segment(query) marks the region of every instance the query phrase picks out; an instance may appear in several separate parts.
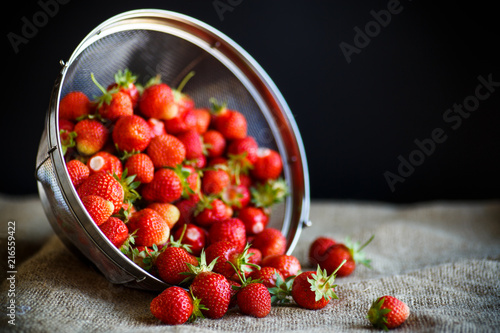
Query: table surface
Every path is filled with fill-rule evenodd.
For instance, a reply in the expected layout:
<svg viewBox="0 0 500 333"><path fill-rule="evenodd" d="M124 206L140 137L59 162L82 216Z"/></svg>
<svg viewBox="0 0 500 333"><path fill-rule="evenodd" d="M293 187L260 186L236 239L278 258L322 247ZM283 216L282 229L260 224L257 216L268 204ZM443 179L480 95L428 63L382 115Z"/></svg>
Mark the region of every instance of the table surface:
<svg viewBox="0 0 500 333"><path fill-rule="evenodd" d="M303 270L312 270L307 261L307 253L310 243L321 234L341 241L346 237L362 242L376 235L365 251L372 262L371 270L360 265L350 277L336 279L338 300L332 300L324 309L313 311L300 308L293 303L286 306L275 306L267 317L258 319L240 314L237 308L231 310L221 319L202 319L192 323L173 327L162 324L150 314L149 305L156 294L111 284L97 271L71 254L53 233L37 197L9 197L0 195L0 214L3 220L0 235L1 271L7 273L7 221L16 221L16 271L14 285L3 277L0 296L1 312L8 313L7 305L14 298L16 306L15 326L9 325L7 315L0 322L0 331L27 332L266 332L360 332L375 331L366 319L367 310L376 297L392 294L407 303L410 309L410 318L396 331L407 332L497 332L500 326L500 201L458 202L430 202L407 205L361 202L312 201L310 217L313 225L304 230L293 254L301 261ZM15 296L9 296L9 291L14 286Z"/></svg>

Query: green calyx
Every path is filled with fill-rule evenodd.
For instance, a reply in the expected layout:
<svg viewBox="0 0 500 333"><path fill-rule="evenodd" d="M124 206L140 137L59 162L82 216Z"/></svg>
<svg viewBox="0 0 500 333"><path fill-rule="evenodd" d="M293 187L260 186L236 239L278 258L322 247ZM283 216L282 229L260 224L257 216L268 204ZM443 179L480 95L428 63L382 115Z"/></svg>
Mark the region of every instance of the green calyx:
<svg viewBox="0 0 500 333"><path fill-rule="evenodd" d="M356 264L361 264L371 269L371 260L366 258L365 253L361 251L374 239L375 235L372 235L368 241L361 245L359 242L352 242L350 238L346 238L344 242L344 243L349 250L352 257Z"/></svg>
<svg viewBox="0 0 500 333"><path fill-rule="evenodd" d="M110 104L114 94L118 92L120 88L119 87L115 87L109 90L108 90L101 85L96 79L93 73L91 73L91 78L94 83L99 89L102 93L102 95L96 98L95 104L96 103L98 108L100 108L104 103L108 105Z"/></svg>
<svg viewBox="0 0 500 333"><path fill-rule="evenodd" d="M187 226L186 223L183 227L183 229L181 234L178 240L175 240L173 236L174 235L171 235L168 247L176 247L181 248L185 250L189 253L192 253L191 246L191 245L181 243L185 234L186 228L187 230Z"/></svg>
<svg viewBox="0 0 500 333"><path fill-rule="evenodd" d="M205 310L209 310L205 305L201 304L201 299L198 298L193 295L192 290L193 289L189 288L189 292L191 297L193 301L193 310L191 315L188 320L189 324L194 322L199 318L205 318L202 312L202 310L207 311Z"/></svg>
<svg viewBox="0 0 500 333"><path fill-rule="evenodd" d="M381 308L384 303L385 299L383 296L382 298L375 300L372 304L368 312L367 319L372 323L374 327L382 329L388 331L387 323L387 319L386 317L389 312L391 312L391 309L385 308L383 309Z"/></svg>
<svg viewBox="0 0 500 333"><path fill-rule="evenodd" d="M234 154L228 154L228 170L231 176L233 176L235 180L237 185L240 185L240 175L243 174L248 175L253 166L247 158L248 152L244 152L236 155Z"/></svg>
<svg viewBox="0 0 500 333"><path fill-rule="evenodd" d="M285 198L289 195L289 189L287 183L282 179L280 178L275 180L269 180L263 183L259 183L254 186L250 188L252 199L251 197L251 201L258 207L269 208L275 204L283 202Z"/></svg>
<svg viewBox="0 0 500 333"><path fill-rule="evenodd" d="M224 102L221 104L220 105L216 98L211 98L209 99L210 107L210 112L214 115L219 115L225 113L227 110L227 102Z"/></svg>
<svg viewBox="0 0 500 333"><path fill-rule="evenodd" d="M346 261L345 259L336 269L331 275L328 275L326 270L322 270L318 264L316 273L312 274L310 279L309 277L307 280L311 285L310 289L315 293L315 301L319 301L323 298L326 300L334 299L338 299L337 295L335 294L334 289L337 285L332 284L335 282L336 273L340 268Z"/></svg>
<svg viewBox="0 0 500 333"><path fill-rule="evenodd" d="M239 254L235 261L236 263L235 265L233 262L227 261L233 268L236 274L241 282L242 286L247 285L254 282L261 282L261 281L250 279L246 277L246 273L251 273L255 269L260 270L260 266L249 262L249 258L255 253L250 253L247 251L251 248L251 244L247 243L244 249L241 254Z"/></svg>
<svg viewBox="0 0 500 333"><path fill-rule="evenodd" d="M65 155L69 147L70 148L75 147L76 143L75 138L77 137L77 133L75 131L61 130L60 129L61 145L63 155Z"/></svg>
<svg viewBox="0 0 500 333"><path fill-rule="evenodd" d="M213 260L210 264L207 264L206 259L206 255L204 251L204 249L203 248L200 255L201 256L197 258L198 261L198 265L196 266L189 263L186 263L188 270L187 272L179 273L187 276L181 283L181 284L185 284L191 281L195 277L201 273L206 272L212 272L214 267L217 262L218 257Z"/></svg>
<svg viewBox="0 0 500 333"><path fill-rule="evenodd" d="M124 71L120 70L119 69L117 73L115 73L114 78L115 83L121 88L128 88L130 85L135 83L137 79L137 76L133 74L130 70L126 69Z"/></svg>
<svg viewBox="0 0 500 333"><path fill-rule="evenodd" d="M293 283L296 276L291 276L283 280L277 271L275 274L276 280L276 287L267 288L271 295L271 304L275 305L282 304L286 304L290 303L291 292Z"/></svg>
<svg viewBox="0 0 500 333"><path fill-rule="evenodd" d="M137 175L128 176L128 170L126 167L122 174L120 178L113 172L113 177L121 184L124 191L124 202L131 204L137 200L141 199L140 194L135 190L142 184L138 181L134 181Z"/></svg>

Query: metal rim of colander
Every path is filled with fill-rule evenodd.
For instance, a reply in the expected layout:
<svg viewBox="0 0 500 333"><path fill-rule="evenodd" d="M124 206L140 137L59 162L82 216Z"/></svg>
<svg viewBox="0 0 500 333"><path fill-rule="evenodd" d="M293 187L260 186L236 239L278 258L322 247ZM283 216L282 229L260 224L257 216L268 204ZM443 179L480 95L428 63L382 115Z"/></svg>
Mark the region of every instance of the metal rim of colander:
<svg viewBox="0 0 500 333"><path fill-rule="evenodd" d="M143 282L148 286L155 285L154 289L165 287L165 283L135 264L115 247L111 243L94 223L80 201L67 173L59 135L58 111L65 74L78 55L90 45L103 37L123 30L150 29L174 35L196 44L215 57L233 72L256 100L262 111L267 109L266 117L273 117L287 125L283 128L274 130L280 152L287 152L284 161L285 179L293 186L292 195L286 199L283 231L287 237L287 254L291 254L297 242L303 227L309 225L309 207L310 203L308 170L304 148L298 129L291 112L283 97L267 74L253 58L230 38L212 27L194 18L174 12L156 9L140 9L126 12L115 16L103 22L87 35L77 47L63 67L54 85L46 121L47 125L48 154L52 159L58 184L73 214L95 246L106 255L111 262L131 275L131 280L121 282L137 287ZM292 217L296 222L291 222Z"/></svg>

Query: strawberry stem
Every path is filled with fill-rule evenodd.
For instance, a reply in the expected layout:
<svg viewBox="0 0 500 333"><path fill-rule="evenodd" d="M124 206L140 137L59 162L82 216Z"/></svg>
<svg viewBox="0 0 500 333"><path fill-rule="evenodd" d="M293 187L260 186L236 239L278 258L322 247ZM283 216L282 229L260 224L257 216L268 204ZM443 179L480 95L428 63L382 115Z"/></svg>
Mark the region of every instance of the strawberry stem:
<svg viewBox="0 0 500 333"><path fill-rule="evenodd" d="M176 90L179 92L181 92L187 83L195 74L195 72L194 71L190 71L183 79L178 86Z"/></svg>

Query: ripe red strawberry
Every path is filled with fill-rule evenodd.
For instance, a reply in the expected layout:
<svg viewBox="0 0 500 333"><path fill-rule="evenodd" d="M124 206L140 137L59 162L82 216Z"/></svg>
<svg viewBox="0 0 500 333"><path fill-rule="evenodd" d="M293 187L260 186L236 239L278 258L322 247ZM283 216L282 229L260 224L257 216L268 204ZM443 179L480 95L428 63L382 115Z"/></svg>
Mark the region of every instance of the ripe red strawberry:
<svg viewBox="0 0 500 333"><path fill-rule="evenodd" d="M66 167L72 183L76 190L90 174L89 168L82 162L80 160L74 159L72 160L71 160L66 163Z"/></svg>
<svg viewBox="0 0 500 333"><path fill-rule="evenodd" d="M127 159L124 166L128 171L128 175L136 175L135 180L143 184L149 183L153 180L154 176L155 169L152 161L148 155L143 153L139 153L131 156Z"/></svg>
<svg viewBox="0 0 500 333"><path fill-rule="evenodd" d="M165 129L167 133L175 135L179 134L188 130L196 129L197 120L196 115L193 109L188 108L179 113L173 118L164 121Z"/></svg>
<svg viewBox="0 0 500 333"><path fill-rule="evenodd" d="M194 322L196 318L201 316L200 309L203 308L198 299L193 299L193 296L186 290L177 286L172 286L167 288L161 293L153 299L150 305L150 310L153 315L167 325L179 325L188 322Z"/></svg>
<svg viewBox="0 0 500 333"><path fill-rule="evenodd" d="M359 242L353 243L348 239L346 240L345 244L341 243L337 243L329 247L324 254L323 258L318 264L330 274L339 266L342 261L346 260L346 263L337 271L337 276L349 276L355 269L357 264L362 264L369 268L370 268L370 260L365 258L365 254L361 250L371 242L374 237L373 235L367 242L360 246Z"/></svg>
<svg viewBox="0 0 500 333"><path fill-rule="evenodd" d="M255 236L252 243L252 246L258 249L262 252L263 258L272 255L280 255L285 253L287 244L286 238L279 229L271 228L266 228Z"/></svg>
<svg viewBox="0 0 500 333"><path fill-rule="evenodd" d="M203 143L202 139L200 135L196 130L192 129L193 130L188 130L181 133L177 134L177 138L182 142L185 148L186 153L185 154L185 158L189 160L198 158L203 155Z"/></svg>
<svg viewBox="0 0 500 333"><path fill-rule="evenodd" d="M185 181L185 187L183 195L183 198L187 198L192 195L199 195L201 186L201 178L200 174L196 169L196 168L190 165L185 165L177 168L177 172L180 172Z"/></svg>
<svg viewBox="0 0 500 333"><path fill-rule="evenodd" d="M119 248L123 245L128 238L129 234L128 229L125 223L120 219L116 217L110 217L108 220L99 226L100 229L113 245Z"/></svg>
<svg viewBox="0 0 500 333"><path fill-rule="evenodd" d="M203 143L204 143L207 155L210 158L221 156L225 153L226 145L226 140L223 135L219 132L215 130L210 129L203 133L202 138L203 136Z"/></svg>
<svg viewBox="0 0 500 333"><path fill-rule="evenodd" d="M138 104L139 109L146 118L154 118L162 120L166 120L174 118L178 112L178 107L174 102L174 95L170 86L161 82L159 78L155 78L147 83Z"/></svg>
<svg viewBox="0 0 500 333"><path fill-rule="evenodd" d="M194 114L196 119L196 125L195 127L197 131L201 134L205 133L208 129L210 124L211 119L211 115L209 110L207 109L198 109L196 108L192 110Z"/></svg>
<svg viewBox="0 0 500 333"><path fill-rule="evenodd" d="M410 311L408 305L393 296L383 296L374 301L368 312L368 318L374 327L387 330L397 327L404 323L409 316Z"/></svg>
<svg viewBox="0 0 500 333"><path fill-rule="evenodd" d="M181 237L182 233L184 232L182 239L182 243L190 247L191 253L195 256L199 256L207 244L208 231L191 223L188 223L184 225L186 229L181 228L177 228L174 234L174 239L178 241Z"/></svg>
<svg viewBox="0 0 500 333"><path fill-rule="evenodd" d="M150 247L154 245L164 245L169 239L170 233L170 229L168 225L159 214L155 210L148 208L144 208L132 214L127 224L128 229L130 233L135 233L135 244L138 246L146 246Z"/></svg>
<svg viewBox="0 0 500 333"><path fill-rule="evenodd" d="M257 156L252 168L251 173L253 177L259 180L264 181L270 179L277 179L282 172L283 168L283 163L281 157L277 151L267 148L259 148L257 152Z"/></svg>
<svg viewBox="0 0 500 333"><path fill-rule="evenodd" d="M280 271L276 268L269 266L264 266L266 267L261 267L260 270L255 270L250 274L250 278L256 280L260 280L262 284L264 284L267 288L271 288L276 287L276 283L278 275L283 281L285 279L284 278Z"/></svg>
<svg viewBox="0 0 500 333"><path fill-rule="evenodd" d="M98 226L102 224L108 220L111 216L115 208L112 202L105 199L97 195L89 195L81 198L82 203L93 220Z"/></svg>
<svg viewBox="0 0 500 333"><path fill-rule="evenodd" d="M245 226L241 220L235 217L216 222L210 227L208 235L209 243L210 244L216 243L222 241L227 241L232 243L236 245L238 251L241 252L245 248L246 240L246 235Z"/></svg>
<svg viewBox="0 0 500 333"><path fill-rule="evenodd" d="M173 135L165 134L167 135L162 135L152 138L149 145L147 149L147 153L153 162L155 168L168 167L174 167L179 164L183 162L186 156L186 150L183 143Z"/></svg>
<svg viewBox="0 0 500 333"><path fill-rule="evenodd" d="M187 276L183 274L189 272L188 263L194 266L198 266L198 262L197 258L186 250L186 248L179 242L173 244L169 243L169 245L160 253L155 262L160 278L165 282L172 285L179 285Z"/></svg>
<svg viewBox="0 0 500 333"><path fill-rule="evenodd" d="M151 202L157 202L170 203L180 198L183 192L183 181L174 170L167 168L161 168L156 171L152 181L144 186L141 193L144 199Z"/></svg>
<svg viewBox="0 0 500 333"><path fill-rule="evenodd" d="M110 174L106 172L100 172L91 175L85 179L82 184L78 187L77 192L80 198L90 195L96 195L101 197L107 200L112 202L114 206L113 214L118 213L124 201L125 196L125 192L123 187L119 181Z"/></svg>
<svg viewBox="0 0 500 333"><path fill-rule="evenodd" d="M125 152L141 152L145 150L149 144L152 138L152 133L150 127L145 119L137 115L131 115L129 116L123 116L117 120L112 133L112 138L118 150Z"/></svg>
<svg viewBox="0 0 500 333"><path fill-rule="evenodd" d="M210 244L205 251L207 261L211 262L215 262L213 269L214 272L221 274L230 280L239 281L239 274L246 277L247 276L256 269L259 269L259 266L250 262L251 254L249 251L249 246L247 246L242 250L239 249L237 245L229 241L221 241Z"/></svg>
<svg viewBox="0 0 500 333"><path fill-rule="evenodd" d="M266 317L270 313L271 307L271 296L267 288L264 284L254 282L242 287L237 293L237 304L241 312L244 314L260 318Z"/></svg>
<svg viewBox="0 0 500 333"><path fill-rule="evenodd" d="M251 247L248 249L249 257L249 263L255 264L256 265L260 265L262 260L262 253L258 249ZM247 243L251 245L250 241L249 243L248 241Z"/></svg>
<svg viewBox="0 0 500 333"><path fill-rule="evenodd" d="M240 185L231 184L224 188L220 194L224 202L231 207L234 211L238 211L247 206L250 202L251 198L251 194L250 190L246 186Z"/></svg>
<svg viewBox="0 0 500 333"><path fill-rule="evenodd" d="M67 94L60 100L59 105L59 119L66 119L71 121L75 121L81 117L89 115L92 111L92 106L91 102L87 96L83 92L79 91L72 91Z"/></svg>
<svg viewBox="0 0 500 333"><path fill-rule="evenodd" d="M327 249L332 245L337 244L335 240L329 237L320 236L315 239L311 244L309 248L308 256L309 262L312 266L318 265L320 261L324 260L324 256Z"/></svg>
<svg viewBox="0 0 500 333"><path fill-rule="evenodd" d="M179 210L180 214L179 220L176 225L174 229L181 229L185 224L190 223L194 221L194 214L196 210L199 200L200 202L200 197L197 195L191 195L186 199L182 199L182 198L174 203Z"/></svg>
<svg viewBox="0 0 500 333"><path fill-rule="evenodd" d="M301 265L299 261L296 256L290 255L283 254L279 255L273 255L267 256L262 259L261 266L264 267L273 267L279 270L282 275L284 279L297 275L301 269Z"/></svg>
<svg viewBox="0 0 500 333"><path fill-rule="evenodd" d="M231 298L231 286L227 279L223 275L210 271L202 271L196 275L192 282L190 287L194 296L200 299L200 302L205 305L207 310L202 310L202 312L207 318L216 319L223 317L227 312Z"/></svg>
<svg viewBox="0 0 500 333"><path fill-rule="evenodd" d="M148 119L147 120L149 126L150 126L152 134L152 137L168 134L167 133L165 129L165 126L163 121L154 118L150 118Z"/></svg>
<svg viewBox="0 0 500 333"><path fill-rule="evenodd" d="M74 132L76 132L76 136L75 140L77 149L80 154L89 156L95 154L103 148L107 141L109 137L109 130L100 122L94 119L85 119L80 121L76 124L74 128Z"/></svg>
<svg viewBox="0 0 500 333"><path fill-rule="evenodd" d="M100 151L88 158L87 165L89 170L91 174L99 172L107 172L111 174L115 174L119 177L121 177L123 172L123 166L121 160L116 156L112 154L105 151Z"/></svg>
<svg viewBox="0 0 500 333"><path fill-rule="evenodd" d="M248 236L255 235L263 231L267 227L269 220L269 216L262 208L251 206L246 206L240 210L238 216L243 223L245 224L246 232Z"/></svg>
<svg viewBox="0 0 500 333"><path fill-rule="evenodd" d="M194 214L195 223L201 227L208 228L216 222L225 220L231 217L234 211L222 201L222 200L210 197L203 197L197 204Z"/></svg>
<svg viewBox="0 0 500 333"><path fill-rule="evenodd" d="M214 194L220 194L226 187L230 185L230 176L226 167L225 169L222 165L218 165L203 172L201 188L203 193L207 195Z"/></svg>
<svg viewBox="0 0 500 333"><path fill-rule="evenodd" d="M97 106L97 111L102 118L107 119L113 122L119 118L123 116L128 116L133 114L133 104L130 96L126 91L122 91L120 87L116 86L109 90L105 89L102 85L99 84L95 78L92 72L91 75L92 80L101 91L102 95L98 98L96 102Z"/></svg>
<svg viewBox="0 0 500 333"><path fill-rule="evenodd" d="M227 153L233 155L240 155L244 154L246 159L252 164L256 162L258 149L258 144L255 139L251 136L247 136L247 137L240 139L233 140L229 145L227 149Z"/></svg>
<svg viewBox="0 0 500 333"><path fill-rule="evenodd" d="M228 140L240 139L247 136L247 122L245 116L241 113L235 110L228 109L225 104L219 105L215 99L211 99L212 109L212 119L213 127L218 131Z"/></svg>
<svg viewBox="0 0 500 333"><path fill-rule="evenodd" d="M119 70L114 76L114 82L108 86L108 91L115 89L119 89L122 92L126 93L130 98L132 103L132 107L135 108L138 102L140 95L139 91L135 83L137 78L132 72L127 69L124 71Z"/></svg>
<svg viewBox="0 0 500 333"><path fill-rule="evenodd" d="M294 278L291 293L293 299L300 307L312 310L315 310L323 308L329 303L331 299L338 299L338 298L334 291L335 285L333 284L335 279L335 272L329 275L318 267L316 272L312 271L303 272Z"/></svg>

